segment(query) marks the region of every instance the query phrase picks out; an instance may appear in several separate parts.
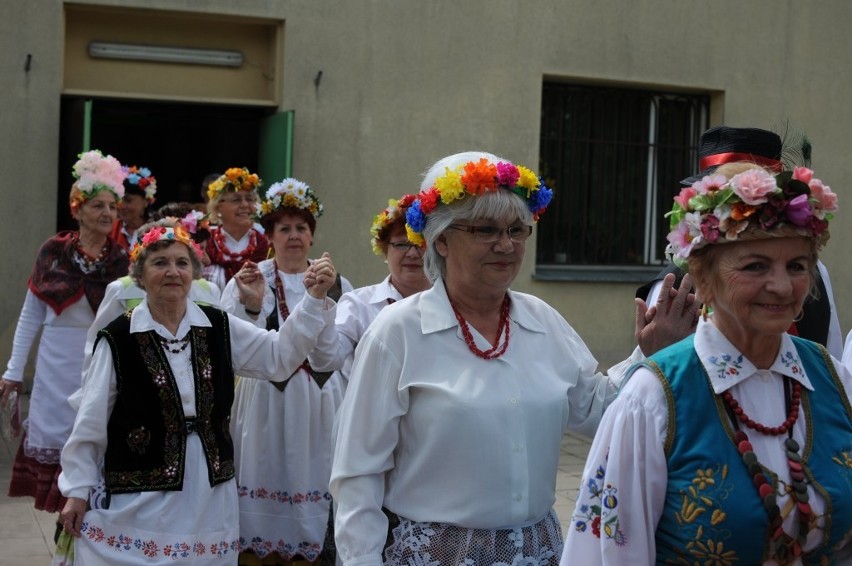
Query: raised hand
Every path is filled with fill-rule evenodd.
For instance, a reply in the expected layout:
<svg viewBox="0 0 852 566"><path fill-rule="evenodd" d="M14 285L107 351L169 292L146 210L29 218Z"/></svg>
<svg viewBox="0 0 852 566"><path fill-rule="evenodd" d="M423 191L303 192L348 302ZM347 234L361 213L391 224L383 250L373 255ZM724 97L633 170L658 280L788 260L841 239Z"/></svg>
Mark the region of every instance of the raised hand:
<svg viewBox="0 0 852 566"><path fill-rule="evenodd" d="M256 263L247 260L234 276L239 292L239 300L243 304L247 311L259 312L261 310L265 288L264 279Z"/></svg>
<svg viewBox="0 0 852 566"><path fill-rule="evenodd" d="M324 252L321 257L313 262L309 267L304 276L304 284L309 294L315 298L324 298L327 292L335 282L337 274L328 252Z"/></svg>
<svg viewBox="0 0 852 566"><path fill-rule="evenodd" d="M635 299L636 311L635 335L640 348L646 356L650 355L669 345L679 341L693 332L697 323L700 305L693 292L693 284L689 273L684 276L679 288L674 288L675 275L670 273L665 276L656 304L650 307L641 299Z"/></svg>

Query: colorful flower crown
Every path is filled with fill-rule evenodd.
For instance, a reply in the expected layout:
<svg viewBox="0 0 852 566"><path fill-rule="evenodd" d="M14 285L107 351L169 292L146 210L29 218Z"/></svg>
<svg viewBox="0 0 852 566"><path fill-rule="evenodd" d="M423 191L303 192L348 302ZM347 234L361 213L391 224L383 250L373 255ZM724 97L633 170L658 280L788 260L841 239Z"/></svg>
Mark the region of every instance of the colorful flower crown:
<svg viewBox="0 0 852 566"><path fill-rule="evenodd" d="M410 241L418 245L425 245L422 234L428 216L435 208L439 201L447 205L468 195L478 196L502 188L513 192L525 200L536 222L552 199L552 190L530 169L507 162L490 163L486 158L482 158L477 162L469 162L452 170L447 167L443 176L437 178L431 188L421 192L406 213L406 230Z"/></svg>
<svg viewBox="0 0 852 566"><path fill-rule="evenodd" d="M388 202L388 207L375 216L370 229L372 250L377 255L382 255L383 252L380 243L380 241L384 235L383 232L393 223L399 219L404 219L407 211L411 205L417 198L415 195L407 194L398 200L391 198Z"/></svg>
<svg viewBox="0 0 852 566"><path fill-rule="evenodd" d="M126 181L144 192L144 195L149 204L155 203L155 196L157 188L156 180L149 169L144 167L131 166L123 168L126 175Z"/></svg>
<svg viewBox="0 0 852 566"><path fill-rule="evenodd" d="M76 180L75 185L80 193L72 198L72 206L77 206L94 197L103 190L111 191L119 200L124 196L124 188L123 184L126 175L119 161L111 155L104 156L99 150L91 150L78 155L79 159L73 166L72 173Z"/></svg>
<svg viewBox="0 0 852 566"><path fill-rule="evenodd" d="M828 238L828 224L837 210L837 195L813 175L813 171L804 167L798 167L791 171L783 171L775 176L761 168L749 169L728 179L723 175L709 175L683 189L675 198L672 210L665 215L670 218L670 230L666 255L678 266L685 269L690 252L709 244L731 242L750 227L763 230L770 230L786 226L791 227L804 236L815 238L821 246Z"/></svg>
<svg viewBox="0 0 852 566"><path fill-rule="evenodd" d="M142 251L159 242L168 241L172 241L182 243L194 251L200 260L203 256L203 251L199 245L192 239L190 233L184 225L179 222L174 227L156 226L152 228L142 236L142 240L135 244L130 254L130 260L133 264L138 260Z"/></svg>
<svg viewBox="0 0 852 566"><path fill-rule="evenodd" d="M209 230L209 221L208 217L209 215L196 210L191 210L182 218L178 220L190 233L194 235L200 230Z"/></svg>
<svg viewBox="0 0 852 566"><path fill-rule="evenodd" d="M259 217L265 216L281 208L288 207L306 210L312 214L315 219L320 217L323 213L324 208L313 190L305 183L294 178L287 178L271 185L267 191L264 199L260 204Z"/></svg>
<svg viewBox="0 0 852 566"><path fill-rule="evenodd" d="M226 191L236 192L237 191L255 191L261 186L262 182L257 175L250 172L246 167L241 168L230 168L215 181L208 186L208 197L211 201L216 198L222 193Z"/></svg>

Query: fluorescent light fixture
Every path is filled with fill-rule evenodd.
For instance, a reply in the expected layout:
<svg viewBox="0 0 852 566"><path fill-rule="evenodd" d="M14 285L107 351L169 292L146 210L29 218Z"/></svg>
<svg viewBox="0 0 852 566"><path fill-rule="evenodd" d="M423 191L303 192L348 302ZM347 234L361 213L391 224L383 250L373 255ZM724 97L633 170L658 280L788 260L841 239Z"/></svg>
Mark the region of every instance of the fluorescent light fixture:
<svg viewBox="0 0 852 566"><path fill-rule="evenodd" d="M241 67L243 63L243 55L241 51L231 50L219 50L192 48L98 42L91 42L88 47L88 55L94 58L100 58L190 64L233 67Z"/></svg>

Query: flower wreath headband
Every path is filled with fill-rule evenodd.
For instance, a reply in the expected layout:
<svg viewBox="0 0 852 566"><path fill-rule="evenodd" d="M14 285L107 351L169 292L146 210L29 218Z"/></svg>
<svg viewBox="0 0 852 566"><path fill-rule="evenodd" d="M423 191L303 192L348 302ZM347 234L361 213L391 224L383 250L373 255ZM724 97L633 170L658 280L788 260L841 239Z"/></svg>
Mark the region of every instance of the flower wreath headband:
<svg viewBox="0 0 852 566"><path fill-rule="evenodd" d="M213 200L226 191L255 191L261 186L262 182L257 174L251 173L246 167L241 168L230 168L214 182L210 183L207 194L209 199Z"/></svg>
<svg viewBox="0 0 852 566"><path fill-rule="evenodd" d="M202 230L209 230L209 223L208 214L206 214L196 210L191 210L182 218L177 220L193 235Z"/></svg>
<svg viewBox="0 0 852 566"><path fill-rule="evenodd" d="M417 198L415 195L407 194L398 200L394 199L389 199L387 208L383 209L379 214L374 217L370 230L372 251L377 255L382 255L382 249L380 243L386 229L397 220L404 219L408 209Z"/></svg>
<svg viewBox="0 0 852 566"><path fill-rule="evenodd" d="M152 228L144 234L141 240L135 244L130 254L130 262L136 263L142 251L159 242L178 242L185 245L195 252L200 261L203 256L203 251L199 245L192 239L189 231L179 222L173 227L157 226Z"/></svg>
<svg viewBox="0 0 852 566"><path fill-rule="evenodd" d="M149 204L155 203L155 196L157 188L156 179L151 173L150 169L143 167L132 166L130 167L124 167L127 182L137 187L144 192L144 195Z"/></svg>
<svg viewBox="0 0 852 566"><path fill-rule="evenodd" d="M775 176L761 168L749 169L728 179L723 175L709 175L683 189L675 198L672 210L665 215L670 218L670 230L666 255L679 267L686 270L689 254L708 244L734 242L749 228L768 230L788 226L805 236L814 238L821 247L828 239L828 224L838 209L837 196L829 187L813 176L813 171L804 167L797 167L792 171L782 171Z"/></svg>
<svg viewBox="0 0 852 566"><path fill-rule="evenodd" d="M269 214L281 208L295 208L308 211L316 219L323 214L324 208L313 190L305 183L294 178L287 178L270 186L265 195L264 199L260 204L258 218Z"/></svg>
<svg viewBox="0 0 852 566"><path fill-rule="evenodd" d="M72 207L78 207L84 202L94 197L103 190L107 190L113 193L117 199L121 199L125 192L123 183L126 175L119 161L111 155L104 156L99 150L91 150L78 155L79 159L72 168L72 174L76 180L75 185L80 194L72 196Z"/></svg>
<svg viewBox="0 0 852 566"><path fill-rule="evenodd" d="M406 231L411 242L421 246L425 244L422 234L426 224L427 217L435 208L439 201L447 205L468 195L478 196L503 188L511 191L523 198L536 221L545 210L552 198L552 190L545 185L544 181L528 168L507 162L490 163L486 158L482 158L477 162L469 162L452 170L447 167L443 176L437 178L431 188L420 193L406 213Z"/></svg>

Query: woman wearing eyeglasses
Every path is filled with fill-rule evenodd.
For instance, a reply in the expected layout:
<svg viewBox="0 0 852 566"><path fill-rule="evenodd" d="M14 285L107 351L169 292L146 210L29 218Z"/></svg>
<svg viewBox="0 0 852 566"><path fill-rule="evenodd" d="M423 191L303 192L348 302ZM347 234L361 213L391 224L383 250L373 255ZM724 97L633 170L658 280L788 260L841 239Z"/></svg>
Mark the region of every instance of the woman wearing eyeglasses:
<svg viewBox="0 0 852 566"><path fill-rule="evenodd" d="M212 227L205 249L211 263L204 268L204 277L222 289L246 261L259 262L267 258L269 244L265 236L252 226L257 213L258 189L262 183L258 176L245 168L231 168L208 186L208 209L211 220L218 222L218 226Z"/></svg>
<svg viewBox="0 0 852 566"><path fill-rule="evenodd" d="M409 242L405 227L405 214L415 199L414 195L407 194L398 200L392 198L386 207L374 219L370 230L372 249L375 254L384 257L390 274L379 283L357 289L342 296L337 307L336 325L340 340L341 356L345 358L342 373L348 379L357 344L372 321L387 306L430 287L430 283L423 269L424 246Z"/></svg>
<svg viewBox="0 0 852 566"><path fill-rule="evenodd" d="M353 363L347 393L339 413L330 488L337 504L335 525L337 552L344 566L428 564L478 565L531 563L557 565L562 544L560 525L554 511L556 470L564 428L592 435L607 404L614 398L621 375L631 359L610 370L610 377L596 372L597 360L561 315L537 298L509 290L521 265L534 222L549 204L552 193L533 172L487 153L473 152L448 156L431 167L406 215L408 240L426 246L423 265L433 287L381 311L362 337ZM678 295L678 303L664 313L683 312L685 296Z"/></svg>
<svg viewBox="0 0 852 566"><path fill-rule="evenodd" d="M324 208L312 188L297 179L289 178L270 186L260 206L260 221L272 245L274 257L258 264L247 262L222 293L222 309L266 329L280 329L297 306L322 317L320 328L295 327L291 329L291 340L299 344L309 344L310 358L284 382L259 384L259 380L240 380L236 388L231 427L234 444L240 515L241 564L278 563L294 560L315 561L323 549L331 500L328 490L331 461L331 434L335 413L342 400L344 388L336 355L337 335L333 332L336 309L322 307L339 299L343 292L353 290L349 281L337 275L327 253L315 260L308 259L318 219ZM325 269L335 273L335 281L322 296L315 296L310 290L317 273ZM251 294L254 288L237 284L237 279L247 283L260 276L265 281L260 295Z"/></svg>

